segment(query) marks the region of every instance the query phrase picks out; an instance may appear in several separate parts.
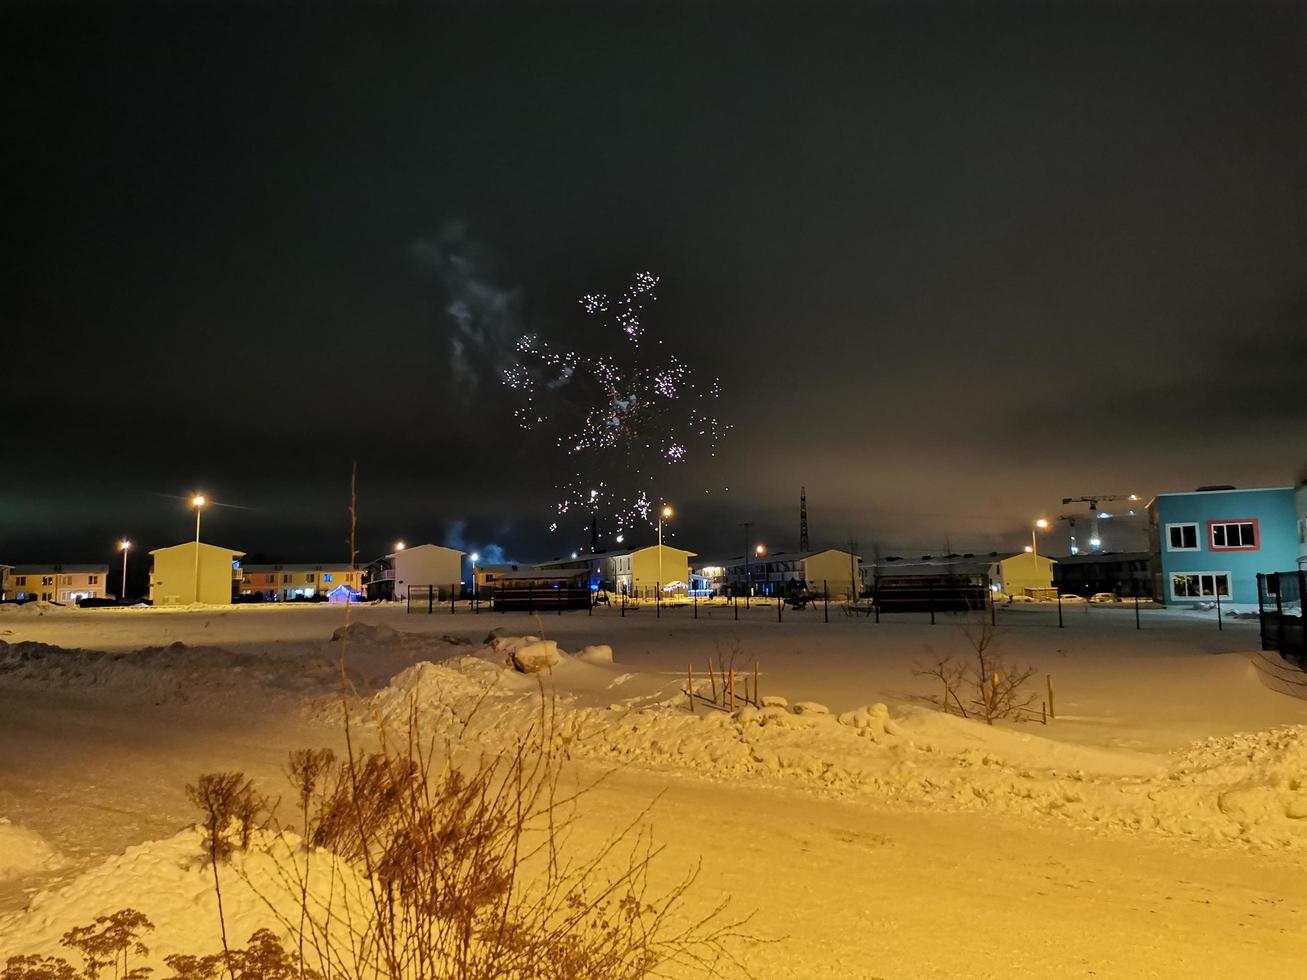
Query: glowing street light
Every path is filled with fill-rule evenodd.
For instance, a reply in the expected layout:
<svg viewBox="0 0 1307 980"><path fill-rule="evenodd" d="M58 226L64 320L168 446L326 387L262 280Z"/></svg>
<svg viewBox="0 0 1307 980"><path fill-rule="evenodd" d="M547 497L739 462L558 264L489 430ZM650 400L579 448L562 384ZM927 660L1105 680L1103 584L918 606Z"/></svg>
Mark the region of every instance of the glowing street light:
<svg viewBox="0 0 1307 980"><path fill-rule="evenodd" d="M662 589L663 579L663 526L664 522L670 520L674 513L673 508L664 502L659 511L658 530L658 588Z"/></svg>
<svg viewBox="0 0 1307 980"><path fill-rule="evenodd" d="M194 566L194 590L193 601L198 603L200 599L200 536L202 511L207 502L204 494L195 494L191 500L191 505L196 509L195 557Z"/></svg>
<svg viewBox="0 0 1307 980"><path fill-rule="evenodd" d="M131 546L131 542L124 538L118 544L119 549L122 553L122 578L120 592L120 601L126 599L126 588L127 560L128 552Z"/></svg>
<svg viewBox="0 0 1307 980"><path fill-rule="evenodd" d="M1031 547L1026 550L1033 555L1037 556L1037 537L1036 539L1037 530L1046 530L1049 526L1048 520L1041 518L1035 522L1031 532L1032 536L1032 542Z"/></svg>
<svg viewBox="0 0 1307 980"><path fill-rule="evenodd" d="M472 593L475 598L477 587L477 580L476 576L477 570L477 565L480 555L474 551L469 557L472 564L472 571L473 575L472 584Z"/></svg>
<svg viewBox="0 0 1307 980"><path fill-rule="evenodd" d="M406 544L402 541L397 541L395 544L394 549L396 552L404 550Z"/></svg>

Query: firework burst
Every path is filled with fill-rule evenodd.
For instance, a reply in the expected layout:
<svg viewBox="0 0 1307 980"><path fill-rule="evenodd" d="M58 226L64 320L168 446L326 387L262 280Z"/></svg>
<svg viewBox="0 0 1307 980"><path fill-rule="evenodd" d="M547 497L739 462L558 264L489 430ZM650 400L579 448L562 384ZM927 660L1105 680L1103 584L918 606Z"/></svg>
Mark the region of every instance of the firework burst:
<svg viewBox="0 0 1307 980"><path fill-rule="evenodd" d="M586 315L596 321L597 347L616 340L614 353L589 354L556 350L535 334L521 337L515 347L516 361L502 372L502 383L517 396L514 418L521 429L555 428L558 447L568 463L568 476L560 483L557 510L561 520L584 514L619 534L639 524L652 524L652 510L658 499L654 485L664 479L666 468L685 463L695 453L714 455L718 440L729 429L714 414L722 393L718 379L701 386L690 366L675 354L661 355L662 341L650 344L642 318L646 305L655 301L659 277L642 271L628 289L615 299L605 294L588 294L579 301Z"/></svg>

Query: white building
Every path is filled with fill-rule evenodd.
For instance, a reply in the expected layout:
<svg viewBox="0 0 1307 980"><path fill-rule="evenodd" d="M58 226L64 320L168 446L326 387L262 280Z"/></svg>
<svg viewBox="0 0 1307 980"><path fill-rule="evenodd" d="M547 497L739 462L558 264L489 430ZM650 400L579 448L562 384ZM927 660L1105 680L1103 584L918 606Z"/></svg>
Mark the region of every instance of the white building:
<svg viewBox="0 0 1307 980"><path fill-rule="evenodd" d="M418 588L424 596L431 587L446 595L451 588L458 592L462 579L462 564L465 552L433 544L424 544L399 549L370 563L365 571L364 582L368 600L385 599L403 600L408 598L410 586Z"/></svg>

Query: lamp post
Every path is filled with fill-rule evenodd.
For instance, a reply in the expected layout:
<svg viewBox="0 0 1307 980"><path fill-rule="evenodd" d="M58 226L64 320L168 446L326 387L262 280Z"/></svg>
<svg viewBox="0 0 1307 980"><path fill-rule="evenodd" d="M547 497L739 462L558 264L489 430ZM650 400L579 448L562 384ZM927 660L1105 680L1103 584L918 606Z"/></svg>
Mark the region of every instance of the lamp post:
<svg viewBox="0 0 1307 980"><path fill-rule="evenodd" d="M119 542L118 547L122 554L122 577L120 589L120 602L125 600L127 596L127 588L126 581L128 552L131 546L131 542L124 538Z"/></svg>
<svg viewBox="0 0 1307 980"><path fill-rule="evenodd" d="M662 560L663 556L663 527L664 521L669 520L673 515L673 509L664 502L661 507L659 512L658 529L658 582L655 588L662 590L663 568Z"/></svg>
<svg viewBox="0 0 1307 980"><path fill-rule="evenodd" d="M201 494L196 494L190 502L196 510L195 560L194 563L194 590L193 601L197 603L200 601L200 535L202 510L206 503L206 498Z"/></svg>
<svg viewBox="0 0 1307 980"><path fill-rule="evenodd" d="M750 588L750 564L748 560L748 542L751 528L754 525L753 521L740 522L740 527L744 528L745 536L745 548L742 553L742 562L744 570L744 587L746 595L746 606Z"/></svg>
<svg viewBox="0 0 1307 980"><path fill-rule="evenodd" d="M755 554L761 565L761 559L766 553L766 549L764 545L760 543L755 548ZM764 570L764 576L766 574ZM764 582L765 584L765 577Z"/></svg>
<svg viewBox="0 0 1307 980"><path fill-rule="evenodd" d="M474 552L470 556L470 560L472 564L472 591L473 597L475 600L477 589L477 581L476 577L477 569L477 564L479 560L479 554Z"/></svg>
<svg viewBox="0 0 1307 980"><path fill-rule="evenodd" d="M1046 519L1040 518L1035 523L1031 530L1032 540L1030 551L1034 557L1038 557L1037 544L1037 537L1036 539L1037 530L1044 530L1049 527L1049 523Z"/></svg>
<svg viewBox="0 0 1307 980"><path fill-rule="evenodd" d="M394 549L396 552L404 550L406 544L402 541L397 541L394 547Z"/></svg>

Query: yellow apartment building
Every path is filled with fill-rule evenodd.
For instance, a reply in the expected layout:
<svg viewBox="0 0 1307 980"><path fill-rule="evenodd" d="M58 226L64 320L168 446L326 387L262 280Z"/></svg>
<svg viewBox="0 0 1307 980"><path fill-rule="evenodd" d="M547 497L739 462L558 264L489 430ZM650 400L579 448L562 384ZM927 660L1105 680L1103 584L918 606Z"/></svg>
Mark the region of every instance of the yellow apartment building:
<svg viewBox="0 0 1307 980"><path fill-rule="evenodd" d="M174 606L189 605L196 602L219 605L231 604L242 578L239 560L245 553L227 548L192 541L151 551L150 598L154 606Z"/></svg>

